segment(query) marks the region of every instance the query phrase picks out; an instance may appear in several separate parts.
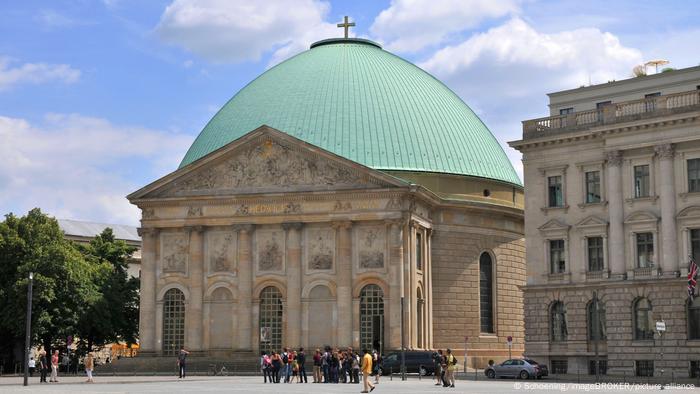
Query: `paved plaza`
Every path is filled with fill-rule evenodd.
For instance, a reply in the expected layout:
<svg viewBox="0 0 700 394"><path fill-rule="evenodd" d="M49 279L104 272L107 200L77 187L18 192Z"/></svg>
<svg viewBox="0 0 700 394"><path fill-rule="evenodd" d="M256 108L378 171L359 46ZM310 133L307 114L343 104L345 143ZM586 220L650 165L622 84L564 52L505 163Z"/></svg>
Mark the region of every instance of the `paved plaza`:
<svg viewBox="0 0 700 394"><path fill-rule="evenodd" d="M181 381L174 377L150 377L144 376L110 377L96 377L96 384L85 384L83 378L73 377L64 377L59 383L39 385L35 377L29 387L22 387L22 377L0 378L0 393L176 393L180 392L195 393L282 393L286 394L303 393L359 393L362 385L348 384L262 384L259 377L194 377ZM548 393L571 392L620 393L624 392L645 393L661 392L658 387L646 385L618 385L610 384L598 386L587 384L566 383L547 381L525 381L507 380L485 381L458 381L455 389L434 386L434 380L411 378L406 381L383 379L373 394L392 393L482 393L486 394L515 393ZM693 387L667 386L665 392L696 392L700 390Z"/></svg>

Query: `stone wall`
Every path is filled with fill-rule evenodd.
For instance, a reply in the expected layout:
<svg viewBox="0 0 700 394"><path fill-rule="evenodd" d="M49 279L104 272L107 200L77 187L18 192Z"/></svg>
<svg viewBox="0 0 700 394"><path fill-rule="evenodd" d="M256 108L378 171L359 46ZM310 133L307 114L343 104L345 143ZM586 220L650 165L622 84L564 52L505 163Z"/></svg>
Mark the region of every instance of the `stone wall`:
<svg viewBox="0 0 700 394"><path fill-rule="evenodd" d="M525 325L529 336L525 354L547 364L553 359L567 359L569 373L588 373L588 362L594 358L593 344L588 341L588 329L586 309L595 289L606 310L606 329L607 338L599 347L599 354L608 360L608 375L634 375L634 360L654 360L656 376L663 367L666 376L688 377L690 361L700 360L700 341L687 339L686 301L688 296L685 290L686 281L682 279L663 279L665 280L609 283L596 286L570 286L566 288L525 288ZM665 320L667 330L662 341L655 334L655 340L634 340L633 324L633 303L639 297L646 297L652 305L652 317L654 321ZM567 341L560 343L550 342L550 326L549 307L555 299L565 303L568 332Z"/></svg>
<svg viewBox="0 0 700 394"><path fill-rule="evenodd" d="M508 357L507 336L513 336L512 356L519 356L523 350L524 337L522 292L518 287L525 284L524 240L517 230L522 228L522 222L503 216L478 214L470 212L446 211L439 215L439 223L435 226L432 239L434 343L435 348L452 348L461 358L464 354L464 337L468 335L468 365L482 367L491 359L498 361ZM495 299L494 333L480 333L479 279L479 257L484 251L493 255Z"/></svg>

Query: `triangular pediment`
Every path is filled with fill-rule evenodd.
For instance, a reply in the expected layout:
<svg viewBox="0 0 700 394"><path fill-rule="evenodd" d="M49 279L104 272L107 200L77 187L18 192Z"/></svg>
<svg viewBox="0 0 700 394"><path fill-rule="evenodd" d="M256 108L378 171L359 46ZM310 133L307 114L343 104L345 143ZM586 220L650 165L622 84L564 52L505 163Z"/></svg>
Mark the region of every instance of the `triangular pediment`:
<svg viewBox="0 0 700 394"><path fill-rule="evenodd" d="M700 217L700 206L694 205L693 205L683 209L683 210L678 213L677 218L679 219L696 218Z"/></svg>
<svg viewBox="0 0 700 394"><path fill-rule="evenodd" d="M658 221L658 217L651 212L643 211L637 211L639 212L634 212L629 215L625 218L624 223L630 224L631 223L643 223L654 222Z"/></svg>
<svg viewBox="0 0 700 394"><path fill-rule="evenodd" d="M541 231L545 232L549 231L562 230L568 230L570 226L563 223L556 219L552 219L547 222L538 228Z"/></svg>
<svg viewBox="0 0 700 394"><path fill-rule="evenodd" d="M168 175L128 196L129 200L157 198L234 195L268 193L309 192L335 190L372 189L408 186L407 182L341 157L267 126L261 126L218 150Z"/></svg>
<svg viewBox="0 0 700 394"><path fill-rule="evenodd" d="M607 226L608 222L603 219L596 216L588 216L576 224L576 227L579 228L591 227L600 226Z"/></svg>

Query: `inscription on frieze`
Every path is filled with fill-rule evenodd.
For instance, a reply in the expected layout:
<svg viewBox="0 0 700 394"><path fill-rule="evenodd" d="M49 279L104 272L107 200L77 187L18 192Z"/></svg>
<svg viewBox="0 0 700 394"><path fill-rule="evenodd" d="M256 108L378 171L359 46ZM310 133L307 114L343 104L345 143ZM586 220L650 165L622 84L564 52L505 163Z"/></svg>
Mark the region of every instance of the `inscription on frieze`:
<svg viewBox="0 0 700 394"><path fill-rule="evenodd" d="M308 237L308 270L328 270L332 269L335 246L334 230L331 228L309 228L307 233Z"/></svg>
<svg viewBox="0 0 700 394"><path fill-rule="evenodd" d="M359 264L361 268L374 269L384 267L384 258L386 243L385 227L358 227L359 259Z"/></svg>
<svg viewBox="0 0 700 394"><path fill-rule="evenodd" d="M177 272L181 273L185 273L188 259L188 244L187 235L184 233L162 233L162 271L165 273Z"/></svg>

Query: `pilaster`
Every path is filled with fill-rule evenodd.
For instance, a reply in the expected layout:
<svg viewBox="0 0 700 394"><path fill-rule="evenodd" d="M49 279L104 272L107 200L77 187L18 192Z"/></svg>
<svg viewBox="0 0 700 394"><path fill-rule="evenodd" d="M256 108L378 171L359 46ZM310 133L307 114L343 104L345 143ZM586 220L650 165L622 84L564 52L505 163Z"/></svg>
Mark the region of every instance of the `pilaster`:
<svg viewBox="0 0 700 394"><path fill-rule="evenodd" d="M302 315L301 298L302 285L301 284L301 230L304 223L284 223L282 226L287 232L287 306L285 309L287 316L287 344L293 348L298 348L301 344L301 319Z"/></svg>
<svg viewBox="0 0 700 394"><path fill-rule="evenodd" d="M142 239L142 254L141 263L139 325L140 352L145 353L153 353L157 352L156 339L156 275L157 257L156 253L157 241L159 230L152 228L139 228L138 232Z"/></svg>
<svg viewBox="0 0 700 394"><path fill-rule="evenodd" d="M622 159L622 152L618 150L607 152L608 181L609 203L609 243L611 277L617 279L624 278L626 273L625 264L624 220L622 185L621 173Z"/></svg>
<svg viewBox="0 0 700 394"><path fill-rule="evenodd" d="M399 349L401 345L401 281L403 262L403 222L400 220L386 222L389 227L390 256L389 261L389 311L388 316L389 338L388 344L390 349Z"/></svg>
<svg viewBox="0 0 700 394"><path fill-rule="evenodd" d="M238 349L243 350L251 350L256 348L258 344L253 335L252 328L252 322L255 321L252 311L252 284L253 280L252 243L252 238L254 226L250 224L242 224L233 226L234 231L238 232L238 280L238 313L237 317L238 331L238 337L234 346Z"/></svg>
<svg viewBox="0 0 700 394"><path fill-rule="evenodd" d="M193 351L202 351L203 313L203 234L204 230L203 226L194 226L192 227L186 227L190 237L189 244L189 284L190 296L186 327L187 327L186 345Z"/></svg>
<svg viewBox="0 0 700 394"><path fill-rule="evenodd" d="M661 269L664 274L675 276L679 269L678 250L678 246L676 226L676 197L674 177L674 147L671 143L655 146L655 151L660 160L660 183L659 183L661 211L661 240L662 250Z"/></svg>
<svg viewBox="0 0 700 394"><path fill-rule="evenodd" d="M352 239L351 235L352 223L349 221L333 222L333 226L336 230L337 248L336 254L337 256L336 279L337 305L337 326L336 335L338 346L343 347L351 346L353 343L353 322L358 320L353 320L352 315L352 265L351 261L352 257Z"/></svg>

